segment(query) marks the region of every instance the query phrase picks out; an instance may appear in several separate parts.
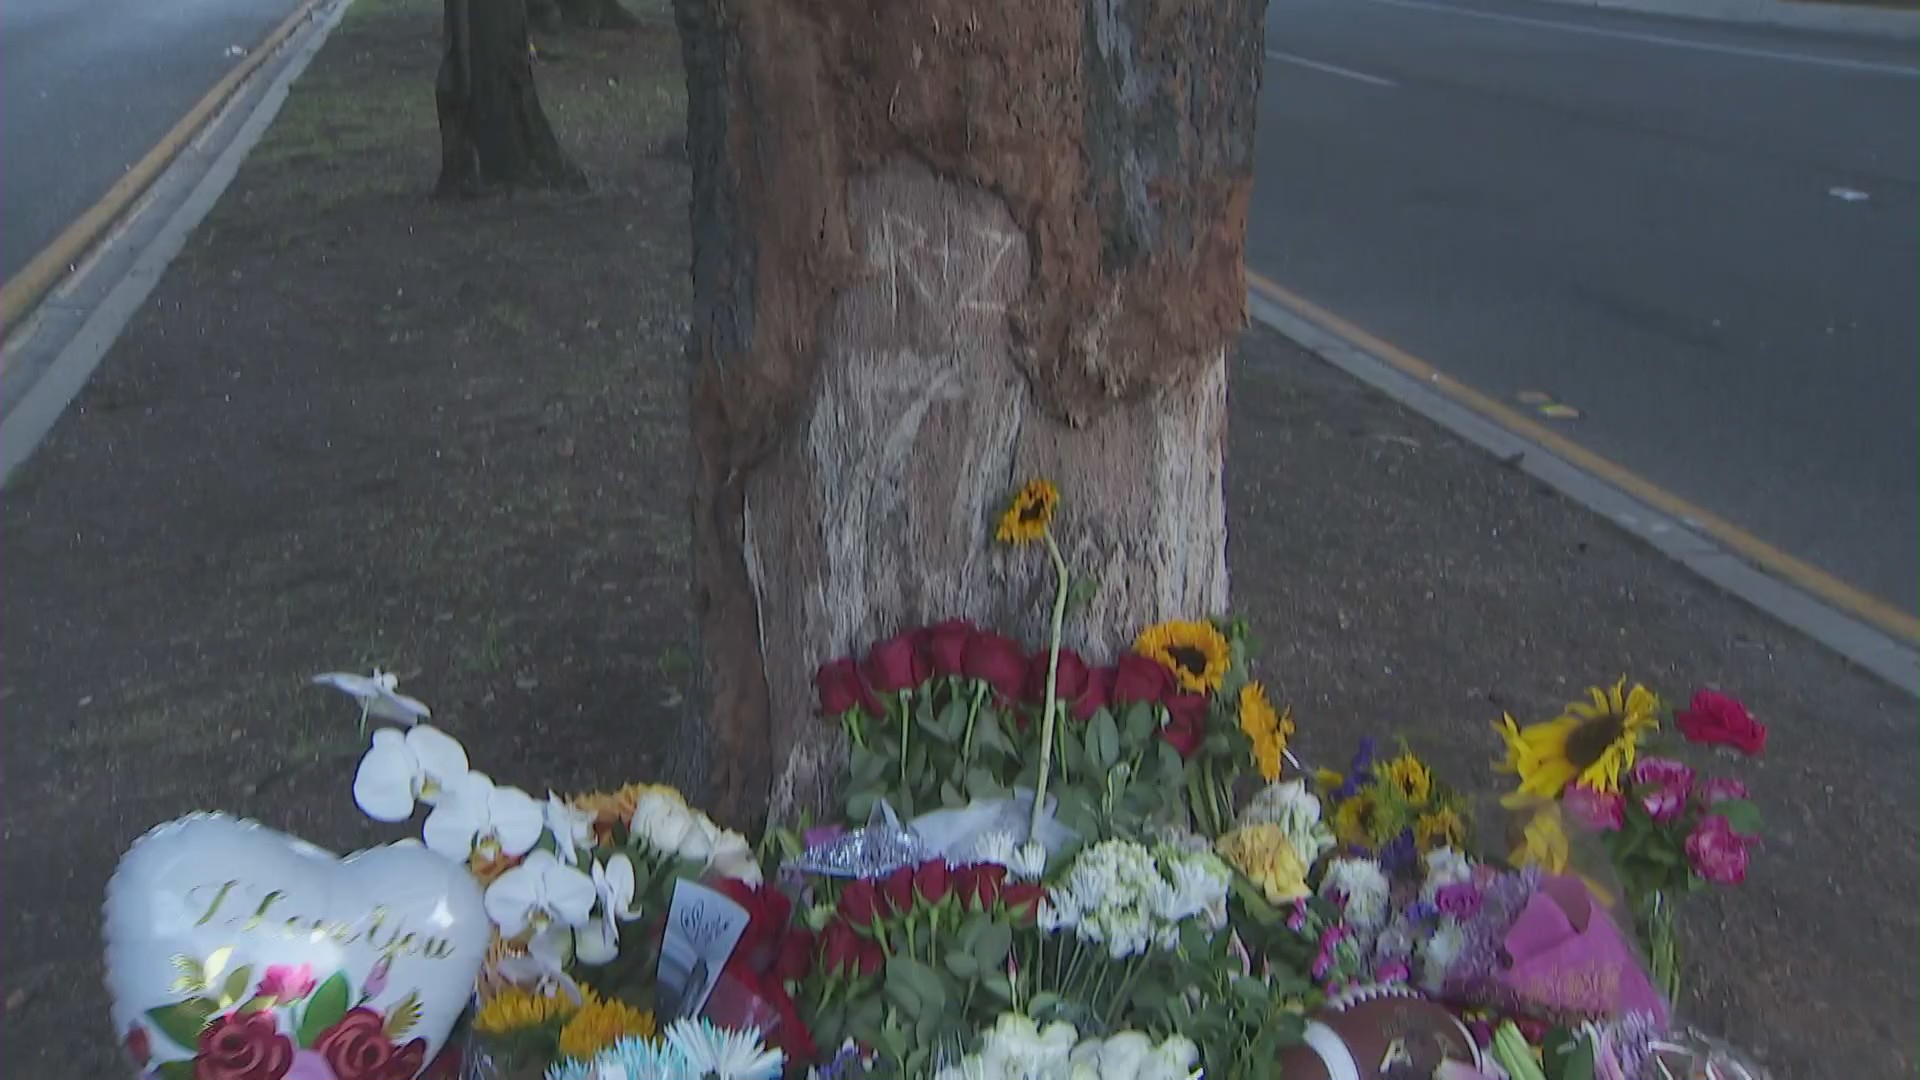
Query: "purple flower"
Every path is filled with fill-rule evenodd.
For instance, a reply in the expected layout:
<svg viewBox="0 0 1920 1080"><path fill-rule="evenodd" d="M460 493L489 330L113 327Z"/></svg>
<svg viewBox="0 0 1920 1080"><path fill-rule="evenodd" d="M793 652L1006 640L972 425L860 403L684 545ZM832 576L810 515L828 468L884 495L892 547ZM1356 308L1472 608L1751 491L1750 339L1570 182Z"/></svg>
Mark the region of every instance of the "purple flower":
<svg viewBox="0 0 1920 1080"><path fill-rule="evenodd" d="M1440 912L1457 920L1473 919L1481 910L1483 899L1480 889L1468 882L1461 882L1442 887L1435 896L1435 904Z"/></svg>
<svg viewBox="0 0 1920 1080"><path fill-rule="evenodd" d="M1678 785L1669 784L1655 788L1643 794L1640 798L1641 805L1655 823L1668 824L1679 818L1686 807L1687 792Z"/></svg>
<svg viewBox="0 0 1920 1080"><path fill-rule="evenodd" d="M1297 933L1305 927L1308 916L1308 907L1304 898L1296 901L1294 906L1288 917L1287 923L1288 929Z"/></svg>
<svg viewBox="0 0 1920 1080"><path fill-rule="evenodd" d="M368 1000L377 997L386 987L392 960L391 954L381 957L370 971L363 986L363 997Z"/></svg>
<svg viewBox="0 0 1920 1080"><path fill-rule="evenodd" d="M1402 832L1382 848L1379 859L1382 869L1391 876L1403 876L1412 871L1419 863L1419 855L1411 829Z"/></svg>
<svg viewBox="0 0 1920 1080"><path fill-rule="evenodd" d="M1406 963L1395 961L1381 966L1375 973L1375 978L1377 982L1388 984L1406 982L1410 975L1410 971Z"/></svg>
<svg viewBox="0 0 1920 1080"><path fill-rule="evenodd" d="M1346 778L1333 795L1333 801L1336 802L1351 798L1361 789L1373 781L1371 767L1375 754L1375 744L1372 738L1362 738L1359 743L1358 749L1351 760Z"/></svg>
<svg viewBox="0 0 1920 1080"><path fill-rule="evenodd" d="M1563 797L1563 804L1573 818L1586 828L1595 831L1618 831L1624 824L1624 801L1620 795L1603 792L1582 783L1568 787Z"/></svg>

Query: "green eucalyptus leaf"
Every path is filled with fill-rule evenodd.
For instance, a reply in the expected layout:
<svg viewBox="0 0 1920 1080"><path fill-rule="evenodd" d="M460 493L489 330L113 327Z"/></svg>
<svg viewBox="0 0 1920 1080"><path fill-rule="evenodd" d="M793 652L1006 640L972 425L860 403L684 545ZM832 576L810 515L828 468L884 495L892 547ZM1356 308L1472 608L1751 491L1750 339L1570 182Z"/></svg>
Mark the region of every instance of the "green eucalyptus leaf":
<svg viewBox="0 0 1920 1080"><path fill-rule="evenodd" d="M1733 831L1744 836L1758 836L1762 829L1762 817L1758 808L1751 800L1741 799L1729 799L1716 803L1711 807L1710 812L1726 818Z"/></svg>
<svg viewBox="0 0 1920 1080"><path fill-rule="evenodd" d="M997 970L1004 967L1012 946L1012 930L1008 924L995 921L987 927L973 946L973 953L977 958L980 970Z"/></svg>
<svg viewBox="0 0 1920 1080"><path fill-rule="evenodd" d="M1144 748L1153 737L1157 728L1155 713L1152 706L1144 702L1135 702L1125 707L1120 719L1120 725L1127 746L1134 749Z"/></svg>
<svg viewBox="0 0 1920 1080"><path fill-rule="evenodd" d="M946 953L942 959L943 964L953 976L964 981L973 981L980 973L980 962L969 952L955 950Z"/></svg>
<svg viewBox="0 0 1920 1080"><path fill-rule="evenodd" d="M1013 996L1012 986L1009 980L1003 972L995 970L985 972L982 977L980 985L994 996L1004 1001L1011 1001Z"/></svg>

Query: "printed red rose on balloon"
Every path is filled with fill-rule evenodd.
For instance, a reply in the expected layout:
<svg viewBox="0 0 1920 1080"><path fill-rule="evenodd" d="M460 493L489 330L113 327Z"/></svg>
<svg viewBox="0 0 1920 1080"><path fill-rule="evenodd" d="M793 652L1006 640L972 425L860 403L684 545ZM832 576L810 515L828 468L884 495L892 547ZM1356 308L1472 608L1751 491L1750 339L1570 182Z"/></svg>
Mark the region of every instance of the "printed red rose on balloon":
<svg viewBox="0 0 1920 1080"><path fill-rule="evenodd" d="M292 1066L295 1050L292 1040L279 1032L276 1016L272 1012L229 1013L214 1019L200 1034L193 1070L194 1080L281 1080Z"/></svg>
<svg viewBox="0 0 1920 1080"><path fill-rule="evenodd" d="M396 1046L389 1041L384 1031L384 1018L377 1012L367 1007L355 1007L316 1038L313 1048L326 1062L338 1080L413 1080L425 1064L426 1041L416 1038L403 1046Z"/></svg>

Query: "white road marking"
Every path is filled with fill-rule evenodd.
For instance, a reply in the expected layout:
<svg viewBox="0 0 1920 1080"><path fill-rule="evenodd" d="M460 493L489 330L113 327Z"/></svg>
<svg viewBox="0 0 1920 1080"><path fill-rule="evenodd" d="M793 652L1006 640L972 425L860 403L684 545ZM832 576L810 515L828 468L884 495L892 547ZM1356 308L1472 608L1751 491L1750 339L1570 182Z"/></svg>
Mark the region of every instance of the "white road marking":
<svg viewBox="0 0 1920 1080"><path fill-rule="evenodd" d="M1384 88L1397 88L1398 84L1390 80L1338 66L1275 50L1268 49L1265 54L1271 59Z"/></svg>
<svg viewBox="0 0 1920 1080"><path fill-rule="evenodd" d="M1854 202L1867 201L1870 197L1869 193L1855 189L1844 187L1834 187L1829 189L1828 194L1833 197L1848 202Z"/></svg>
<svg viewBox="0 0 1920 1080"><path fill-rule="evenodd" d="M1726 55L1913 78L1920 78L1920 69L1895 64L1719 44L1693 39L1602 28L1560 21L1479 10L1425 0L1370 0L1375 3L1572 33Z"/></svg>

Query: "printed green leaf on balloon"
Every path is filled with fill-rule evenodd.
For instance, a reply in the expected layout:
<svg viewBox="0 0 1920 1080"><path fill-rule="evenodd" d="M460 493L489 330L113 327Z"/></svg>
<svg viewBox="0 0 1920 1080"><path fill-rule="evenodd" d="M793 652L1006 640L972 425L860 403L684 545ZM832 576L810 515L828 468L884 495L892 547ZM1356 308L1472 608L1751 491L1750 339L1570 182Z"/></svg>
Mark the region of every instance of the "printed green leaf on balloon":
<svg viewBox="0 0 1920 1080"><path fill-rule="evenodd" d="M303 1013L297 1032L298 1047L311 1048L321 1034L340 1020L348 1010L350 992L344 973L336 973L318 986L312 995Z"/></svg>
<svg viewBox="0 0 1920 1080"><path fill-rule="evenodd" d="M162 1033L179 1046L190 1049L196 1048L201 1034L216 1009L212 999L196 998L148 1010L147 1017Z"/></svg>

